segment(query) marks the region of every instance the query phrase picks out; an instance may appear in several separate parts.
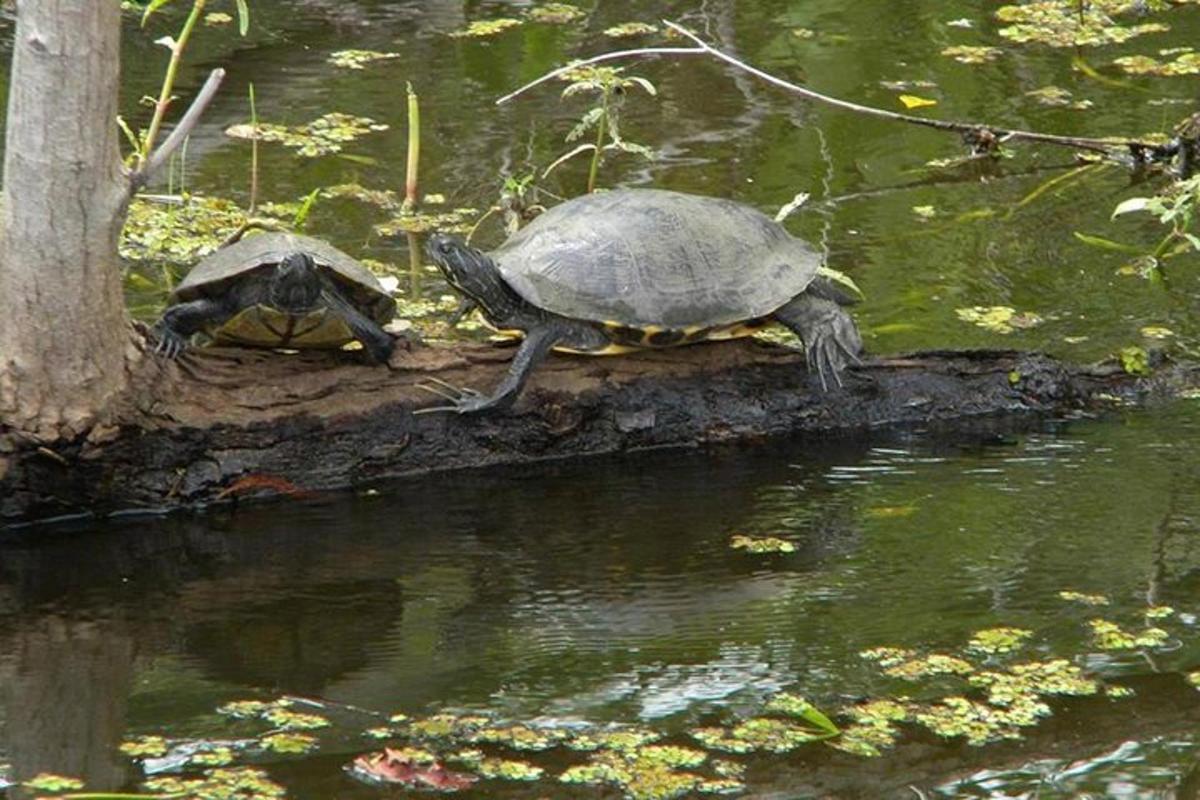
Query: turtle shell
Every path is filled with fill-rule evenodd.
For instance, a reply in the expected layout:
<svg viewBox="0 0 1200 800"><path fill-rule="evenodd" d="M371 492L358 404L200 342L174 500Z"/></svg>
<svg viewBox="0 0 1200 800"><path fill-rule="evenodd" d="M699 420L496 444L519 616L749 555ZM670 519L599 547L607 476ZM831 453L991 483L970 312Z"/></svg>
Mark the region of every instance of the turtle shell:
<svg viewBox="0 0 1200 800"><path fill-rule="evenodd" d="M808 244L790 235L780 224L753 208L733 201L662 190L628 189L581 196L548 210L491 253L507 283L532 305L569 318L641 328L715 328L767 316L804 291L816 275L822 259Z"/></svg>
<svg viewBox="0 0 1200 800"><path fill-rule="evenodd" d="M347 295L362 312L380 324L386 324L394 315L395 303L373 274L348 255L322 240L298 234L271 232L248 237L217 251L199 262L176 288L170 300L175 303L222 295L236 282L247 278L260 269L272 268L288 255L300 252L307 254L347 291Z"/></svg>

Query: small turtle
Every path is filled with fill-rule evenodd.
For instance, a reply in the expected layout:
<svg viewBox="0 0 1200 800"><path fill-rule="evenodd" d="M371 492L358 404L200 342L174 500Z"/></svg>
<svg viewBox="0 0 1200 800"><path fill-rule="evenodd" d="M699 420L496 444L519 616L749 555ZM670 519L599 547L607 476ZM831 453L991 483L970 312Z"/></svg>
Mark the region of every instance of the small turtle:
<svg viewBox="0 0 1200 800"><path fill-rule="evenodd" d="M172 302L153 329L159 340L157 351L173 359L185 348L192 334L203 331L216 342L263 347L334 348L358 339L375 362L386 363L394 348L393 338L380 327L394 316L395 303L376 278L354 259L323 241L307 236L275 232L252 236L225 247L198 263L171 295Z"/></svg>
<svg viewBox="0 0 1200 800"><path fill-rule="evenodd" d="M488 255L440 233L430 238L426 251L452 285L465 296L463 309L479 307L490 326L525 337L504 380L491 395L445 386L427 387L454 403L441 409L467 413L507 407L514 401L535 365L552 349L589 354L607 354L747 335L775 320L801 336L809 365L817 370L823 388L830 377L841 386L839 371L861 351L861 338L851 317L840 307L850 299L819 273L821 258L808 244L790 235L781 225L753 208L732 201L661 190L627 189L579 197L548 210Z"/></svg>

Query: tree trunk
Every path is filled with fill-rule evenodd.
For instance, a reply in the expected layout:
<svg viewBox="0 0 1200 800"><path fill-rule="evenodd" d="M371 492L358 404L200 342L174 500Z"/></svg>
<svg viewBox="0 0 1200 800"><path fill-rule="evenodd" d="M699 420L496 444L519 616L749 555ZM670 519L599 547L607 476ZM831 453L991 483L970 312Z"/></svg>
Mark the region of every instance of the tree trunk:
<svg viewBox="0 0 1200 800"><path fill-rule="evenodd" d="M0 212L0 296L5 304L0 317L0 425L46 440L77 436L96 423L128 383L126 357L135 357L124 307L116 247L129 185L120 162L117 125L119 78L120 4L117 0L18 0L7 125L2 208Z"/></svg>

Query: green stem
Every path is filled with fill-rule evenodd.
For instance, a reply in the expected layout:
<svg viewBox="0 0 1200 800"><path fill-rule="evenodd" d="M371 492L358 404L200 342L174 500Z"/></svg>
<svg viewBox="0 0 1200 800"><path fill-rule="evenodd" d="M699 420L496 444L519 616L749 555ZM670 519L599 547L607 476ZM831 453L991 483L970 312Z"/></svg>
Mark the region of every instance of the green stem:
<svg viewBox="0 0 1200 800"><path fill-rule="evenodd" d="M172 53L163 82L159 97L155 104L155 111L137 160L139 169L144 166L151 153L171 101L172 94L183 52L189 39L203 12L207 0L194 0L192 10L172 48Z"/></svg>
<svg viewBox="0 0 1200 800"><path fill-rule="evenodd" d="M407 86L407 106L409 122L408 129L407 169L406 178L406 194L401 213L411 213L415 210L418 200L418 183L420 152L420 118L419 99L410 82Z"/></svg>
<svg viewBox="0 0 1200 800"><path fill-rule="evenodd" d="M1152 257L1157 261L1161 260L1169 247L1179 238L1177 230L1173 230L1166 235L1153 252Z"/></svg>
<svg viewBox="0 0 1200 800"><path fill-rule="evenodd" d="M259 154L258 149L258 120L256 110L254 83L249 83L249 99L252 129L250 192L248 212L248 216L252 216L256 208L258 189Z"/></svg>
<svg viewBox="0 0 1200 800"><path fill-rule="evenodd" d="M589 171L587 194L595 191L599 165L603 150L603 145L607 132L609 101L609 90L605 89L603 97L602 106L602 112L597 124L597 134L593 156Z"/></svg>

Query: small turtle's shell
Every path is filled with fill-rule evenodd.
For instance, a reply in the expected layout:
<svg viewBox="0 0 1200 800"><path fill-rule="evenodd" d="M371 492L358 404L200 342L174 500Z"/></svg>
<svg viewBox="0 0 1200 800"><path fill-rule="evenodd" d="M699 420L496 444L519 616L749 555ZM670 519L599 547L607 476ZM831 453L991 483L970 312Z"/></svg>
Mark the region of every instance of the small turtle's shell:
<svg viewBox="0 0 1200 800"><path fill-rule="evenodd" d="M348 297L365 314L380 324L386 324L394 314L395 302L373 275L351 257L322 240L297 234L272 232L250 236L221 249L199 262L176 288L171 297L173 303L224 295L233 283L246 279L259 269L272 268L288 255L301 252L307 254L348 292Z"/></svg>
<svg viewBox="0 0 1200 800"><path fill-rule="evenodd" d="M491 253L506 281L526 300L543 309L569 318L618 324L635 328L712 329L769 315L805 290L817 273L822 260L812 248L759 211L732 201L661 190L629 189L582 196L550 209Z"/></svg>

